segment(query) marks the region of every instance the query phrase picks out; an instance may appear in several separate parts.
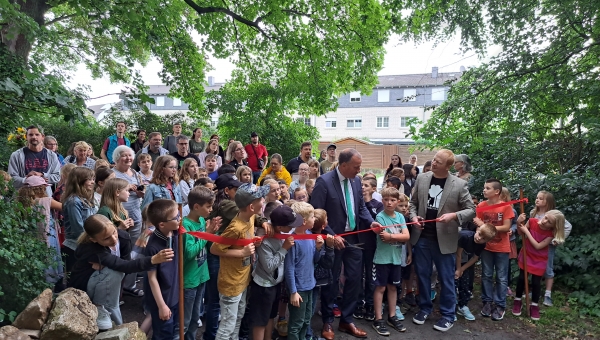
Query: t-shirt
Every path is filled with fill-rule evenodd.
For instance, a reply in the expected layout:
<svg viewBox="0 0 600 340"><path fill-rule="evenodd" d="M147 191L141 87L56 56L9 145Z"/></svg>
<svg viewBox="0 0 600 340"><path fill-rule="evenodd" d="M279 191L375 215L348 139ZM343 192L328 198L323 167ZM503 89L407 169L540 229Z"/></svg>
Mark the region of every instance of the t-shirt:
<svg viewBox="0 0 600 340"><path fill-rule="evenodd" d="M398 242L392 244L383 242L380 237L376 237L377 246L373 260L373 263L378 264L385 264L402 265L402 243ZM392 234L402 234L402 229L406 229L405 220L401 213L395 212L394 211L395 217L388 216L385 211L382 211L377 214L376 221L380 223L383 226L391 226L397 224L404 224L400 226L387 227L383 230Z"/></svg>
<svg viewBox="0 0 600 340"><path fill-rule="evenodd" d="M541 276L545 274L548 258L548 251L549 247L547 246L541 249L535 249L531 243L532 242L526 242L527 258L527 266L528 272L534 275ZM533 217L529 221L529 230L532 236L537 242L541 242L547 238L554 238L553 230L544 230L539 227L539 221ZM523 253L521 249L518 258L518 263L520 268L523 269Z"/></svg>
<svg viewBox="0 0 600 340"><path fill-rule="evenodd" d="M475 242L474 238L475 232L468 230L460 230L459 236L458 247L464 249L467 253L475 255L479 257L486 246L486 244L479 244ZM467 260L464 256L461 260Z"/></svg>
<svg viewBox="0 0 600 340"><path fill-rule="evenodd" d="M157 275L157 279L165 304L171 309L178 304L179 279L178 266L178 235L174 232L172 237L171 246L174 253L173 260L155 265L148 271L156 271ZM150 237L144 251L144 256L154 256L162 250L168 248L168 238L156 228L154 232ZM144 290L148 293L144 294L146 303L155 306L157 305L150 287L148 276L144 277Z"/></svg>
<svg viewBox="0 0 600 340"><path fill-rule="evenodd" d="M285 257L284 264L284 274L289 293L310 291L315 287L316 283L314 274L315 266L320 257L320 252L316 250L316 245L315 240L296 240L294 246L290 248ZM306 234L312 234L307 229Z"/></svg>
<svg viewBox="0 0 600 340"><path fill-rule="evenodd" d="M47 173L49 169L48 150L44 148L39 152L35 152L26 147L23 150L25 158L24 167L25 165L25 175L29 174L32 171L43 173Z"/></svg>
<svg viewBox="0 0 600 340"><path fill-rule="evenodd" d="M332 170L333 169L332 164L333 166L333 162L328 161L330 160L324 159L320 164L323 174L328 172Z"/></svg>
<svg viewBox="0 0 600 340"><path fill-rule="evenodd" d="M117 146L126 145L125 138L118 138L117 136ZM104 143L102 149L106 151L108 151L109 146L110 142L109 138L107 138Z"/></svg>
<svg viewBox="0 0 600 340"><path fill-rule="evenodd" d="M190 153L197 154L201 153L201 152L205 151L205 141L201 140L200 142L196 142L195 140L191 139L189 141L189 145Z"/></svg>
<svg viewBox="0 0 600 340"><path fill-rule="evenodd" d="M428 197L426 215L426 220L435 220L438 216L438 212L444 188L446 182L446 178L437 178L432 176L428 192ZM421 236L433 240L437 240L437 233L436 222L429 222L424 224L424 228L422 231Z"/></svg>
<svg viewBox="0 0 600 340"><path fill-rule="evenodd" d="M477 211L477 217L481 219L485 223L489 223L495 226L501 226L504 224L504 220L512 220L514 213L511 206L505 206L482 212ZM510 253L510 242L508 232L500 232L499 230L493 240L488 241L485 249L492 252L506 253ZM478 204L477 208L487 207L488 205L487 200Z"/></svg>
<svg viewBox="0 0 600 340"><path fill-rule="evenodd" d="M252 265L252 256L242 258L236 257L220 257L220 266L218 274L218 290L220 294L231 297L240 295L246 289L250 282ZM221 236L236 239L250 239L254 237L254 229L255 215L247 222L243 221L237 216L232 220ZM230 249L240 249L243 247L237 246L232 246L214 243L221 252L226 252Z"/></svg>
<svg viewBox="0 0 600 340"><path fill-rule="evenodd" d="M209 279L209 273L206 261L207 256L206 241L184 233L184 247L183 251L184 261L184 288L186 289L195 288ZM206 223L204 218L200 217L197 222L185 217L183 220L183 227L189 232L196 231L206 232Z"/></svg>
<svg viewBox="0 0 600 340"><path fill-rule="evenodd" d="M258 145L248 144L244 147L246 152L248 156L247 159L248 165L252 171L256 172L262 170L262 168L258 168L258 162L257 158L264 160L264 157L268 157L268 153L265 146L259 143ZM254 154L256 150L256 155ZM263 166L265 165L267 164L263 164Z"/></svg>
<svg viewBox="0 0 600 340"><path fill-rule="evenodd" d="M178 152L176 152L169 154L172 156L175 158L176 158L178 165L178 169L182 169L181 168L183 164L186 159L190 158L194 159L197 163L198 167L200 167L200 161L197 156L191 153L188 153L185 157L180 155Z"/></svg>
<svg viewBox="0 0 600 340"><path fill-rule="evenodd" d="M211 180L216 181L217 178L219 177L218 172L217 170L214 171L208 174L208 176Z"/></svg>
<svg viewBox="0 0 600 340"><path fill-rule="evenodd" d="M117 228L119 227L120 221L115 221L113 218L113 214L109 207L105 205L105 206L100 207L97 213L106 217L113 222L114 226ZM120 216L121 220L125 220L126 218L124 214L120 214Z"/></svg>

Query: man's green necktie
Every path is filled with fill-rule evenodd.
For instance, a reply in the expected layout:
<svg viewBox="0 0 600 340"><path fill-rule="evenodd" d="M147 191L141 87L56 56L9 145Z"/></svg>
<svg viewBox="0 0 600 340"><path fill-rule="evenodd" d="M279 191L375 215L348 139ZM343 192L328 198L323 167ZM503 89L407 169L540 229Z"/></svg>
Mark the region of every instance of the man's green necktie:
<svg viewBox="0 0 600 340"><path fill-rule="evenodd" d="M349 189L349 183L348 179L345 179L344 182L345 198L347 210L348 220L350 230L352 231L354 230L356 226L354 212L352 208L351 197Z"/></svg>

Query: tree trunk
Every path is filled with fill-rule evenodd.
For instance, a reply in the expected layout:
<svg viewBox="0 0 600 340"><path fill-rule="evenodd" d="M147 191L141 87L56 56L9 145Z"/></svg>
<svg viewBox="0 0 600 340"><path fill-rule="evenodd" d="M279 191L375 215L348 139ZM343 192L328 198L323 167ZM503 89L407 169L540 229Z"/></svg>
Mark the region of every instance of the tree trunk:
<svg viewBox="0 0 600 340"><path fill-rule="evenodd" d="M11 23L10 18L6 26L5 25L1 31L2 43L7 46L8 50L13 54L22 58L27 61L34 42L33 38L28 39L24 33L25 32L20 31L18 23L12 21ZM45 23L44 14L50 9L50 5L44 0L9 0L10 4L15 4L20 7L20 12L25 14L33 19L40 27Z"/></svg>

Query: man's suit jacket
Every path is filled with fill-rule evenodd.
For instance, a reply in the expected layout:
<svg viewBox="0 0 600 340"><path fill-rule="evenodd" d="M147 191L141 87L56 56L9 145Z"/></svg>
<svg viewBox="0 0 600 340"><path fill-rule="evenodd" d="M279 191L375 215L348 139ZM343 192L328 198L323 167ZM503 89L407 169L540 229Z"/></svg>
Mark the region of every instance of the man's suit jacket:
<svg viewBox="0 0 600 340"><path fill-rule="evenodd" d="M333 170L317 178L310 202L315 209L324 209L327 213L329 228L325 230L330 234L341 234L345 232L346 223L348 218L347 215L345 202L337 170ZM362 194L362 184L359 178L356 177L349 180L352 186L354 211L357 229L365 228L369 228L373 220L366 207L364 201ZM359 240L361 240L361 233L359 233Z"/></svg>
<svg viewBox="0 0 600 340"><path fill-rule="evenodd" d="M457 249L457 245L459 237L459 226L465 222L472 220L475 216L475 206L473 202L467 186L467 182L450 173L446 179L438 210L438 217L447 213L456 213L458 219L447 223L436 222L436 226L439 246L442 254L456 253ZM410 202L410 219L416 216L426 218L429 188L433 172L427 172L419 175L413 189L414 190ZM410 240L411 244L415 245L421 234L421 230L417 228L412 228Z"/></svg>

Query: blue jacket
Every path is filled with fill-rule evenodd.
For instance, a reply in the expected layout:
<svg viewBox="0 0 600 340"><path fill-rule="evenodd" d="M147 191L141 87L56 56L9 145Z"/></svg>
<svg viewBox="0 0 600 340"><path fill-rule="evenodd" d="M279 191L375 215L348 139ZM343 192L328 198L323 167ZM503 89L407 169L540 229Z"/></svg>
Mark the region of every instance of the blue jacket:
<svg viewBox="0 0 600 340"><path fill-rule="evenodd" d="M143 210L145 206L158 199L172 199L169 191L165 185L150 184L147 188L142 202L141 209ZM172 183L173 187L173 193L175 197L175 201L178 203L182 203L182 199L181 192L179 184Z"/></svg>
<svg viewBox="0 0 600 340"><path fill-rule="evenodd" d="M327 218L330 225L324 230L330 234L340 234L345 232L346 222L348 218L343 194L337 170L333 170L317 178L310 202L315 209L324 209L327 213ZM357 229L363 229L370 228L371 223L374 221L365 204L362 193L362 184L359 178L356 177L350 180L352 186L354 213ZM364 233L359 233L359 240L364 243L362 240Z"/></svg>
<svg viewBox="0 0 600 340"><path fill-rule="evenodd" d="M119 146L118 143L118 139L116 134L115 134L108 137L109 143L108 148L106 152L106 156L109 162L109 163L114 164L112 157L114 150ZM125 145L129 147L130 147L130 141L124 135Z"/></svg>
<svg viewBox="0 0 600 340"><path fill-rule="evenodd" d="M84 222L88 217L96 213L97 209L95 206L91 206L83 202L80 196L72 195L63 203L62 212L64 217L65 233L65 240L63 245L73 250L77 249L77 239L84 230L83 228Z"/></svg>

